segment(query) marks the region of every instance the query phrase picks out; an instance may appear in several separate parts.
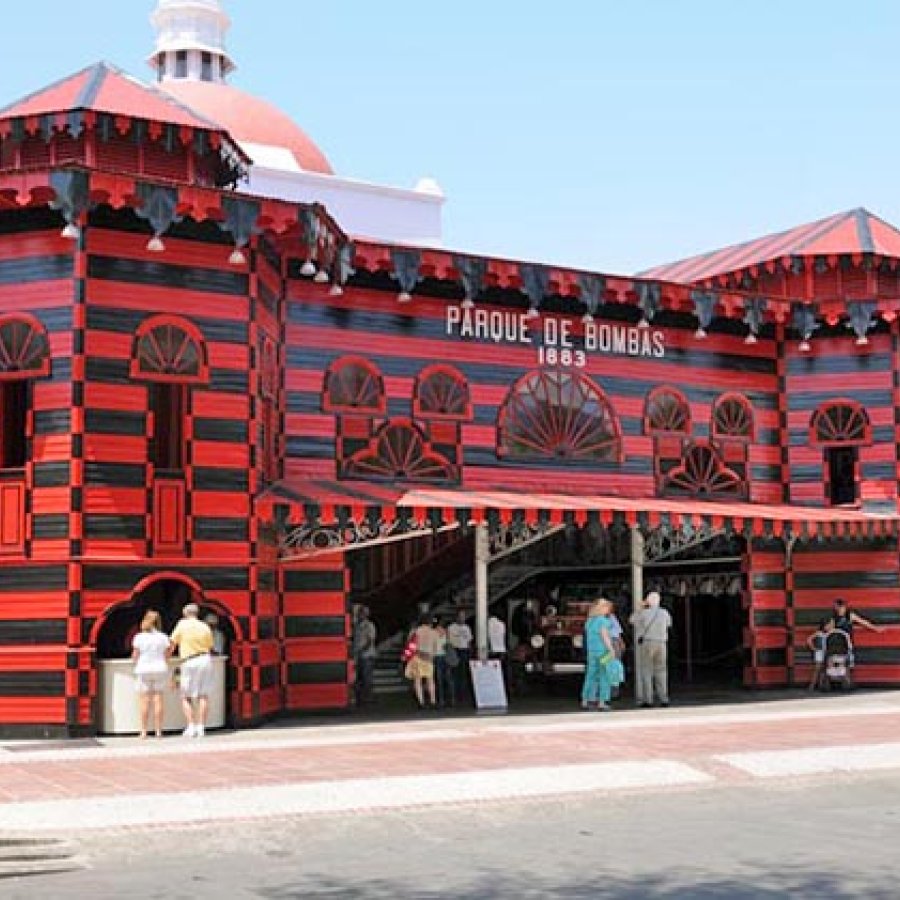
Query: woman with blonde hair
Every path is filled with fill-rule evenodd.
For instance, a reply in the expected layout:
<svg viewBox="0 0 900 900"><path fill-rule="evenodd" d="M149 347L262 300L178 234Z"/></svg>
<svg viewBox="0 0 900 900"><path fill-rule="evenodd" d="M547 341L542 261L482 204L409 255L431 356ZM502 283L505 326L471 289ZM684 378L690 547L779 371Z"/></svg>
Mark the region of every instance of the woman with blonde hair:
<svg viewBox="0 0 900 900"><path fill-rule="evenodd" d="M148 610L143 617L139 633L134 638L132 644L132 658L134 662L135 685L139 700L140 720L140 738L145 739L147 735L151 706L154 718L154 729L156 737L162 737L163 709L163 697L168 675L167 660L171 653L169 638L161 629L161 619L159 613L154 610Z"/></svg>
<svg viewBox="0 0 900 900"><path fill-rule="evenodd" d="M605 711L610 709L609 703L613 686L609 666L616 658L615 646L610 634L612 603L604 598L599 598L591 607L585 626L585 639L584 643L586 659L585 675L582 692L582 708Z"/></svg>

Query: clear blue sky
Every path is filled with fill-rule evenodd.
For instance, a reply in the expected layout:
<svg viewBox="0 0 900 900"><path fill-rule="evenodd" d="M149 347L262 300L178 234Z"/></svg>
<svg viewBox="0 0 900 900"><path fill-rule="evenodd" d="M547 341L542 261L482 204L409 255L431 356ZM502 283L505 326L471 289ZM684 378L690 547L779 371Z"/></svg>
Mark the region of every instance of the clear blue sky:
<svg viewBox="0 0 900 900"><path fill-rule="evenodd" d="M330 0L230 0L232 54L240 67L233 83L275 102L309 132L340 174L409 187L423 174L438 179L448 196L444 226L448 246L621 273L787 227L846 208L864 206L900 224L898 165L900 114L894 104L900 77L900 4L893 0L562 0L551 2L500 0ZM155 0L33 0L3 4L2 96L7 101L103 57L144 78L153 36L148 20Z"/></svg>

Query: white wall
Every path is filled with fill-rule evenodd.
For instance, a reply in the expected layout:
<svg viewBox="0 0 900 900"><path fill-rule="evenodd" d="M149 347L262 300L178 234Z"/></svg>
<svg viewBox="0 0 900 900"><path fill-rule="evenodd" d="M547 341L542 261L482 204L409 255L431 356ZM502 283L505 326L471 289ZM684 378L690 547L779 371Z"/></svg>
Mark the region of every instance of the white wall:
<svg viewBox="0 0 900 900"><path fill-rule="evenodd" d="M268 168L258 164L251 167L249 183L241 189L258 196L300 202L318 202L323 204L342 230L352 237L367 238L385 242L409 243L428 246L439 246L442 241L442 210L445 198L436 186L421 191L382 186L338 177L300 171L289 171L279 168ZM252 158L259 158L253 147L245 146Z"/></svg>

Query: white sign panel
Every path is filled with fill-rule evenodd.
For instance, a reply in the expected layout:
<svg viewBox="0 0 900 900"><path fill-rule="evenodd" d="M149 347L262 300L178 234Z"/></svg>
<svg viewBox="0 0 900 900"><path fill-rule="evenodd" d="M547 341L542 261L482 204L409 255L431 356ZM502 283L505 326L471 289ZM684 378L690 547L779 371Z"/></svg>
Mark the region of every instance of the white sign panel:
<svg viewBox="0 0 900 900"><path fill-rule="evenodd" d="M470 662L470 668L475 699L477 709L492 710L505 710L508 704L501 662L497 660L488 660L483 662L475 660Z"/></svg>

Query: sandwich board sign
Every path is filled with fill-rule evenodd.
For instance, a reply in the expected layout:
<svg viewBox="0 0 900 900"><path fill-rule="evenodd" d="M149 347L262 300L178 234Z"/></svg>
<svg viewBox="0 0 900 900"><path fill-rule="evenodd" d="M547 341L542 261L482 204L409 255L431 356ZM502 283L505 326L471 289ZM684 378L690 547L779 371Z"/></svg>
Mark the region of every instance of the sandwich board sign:
<svg viewBox="0 0 900 900"><path fill-rule="evenodd" d="M506 711L508 704L501 661L495 659L486 661L474 660L470 661L470 668L476 709L487 711Z"/></svg>

